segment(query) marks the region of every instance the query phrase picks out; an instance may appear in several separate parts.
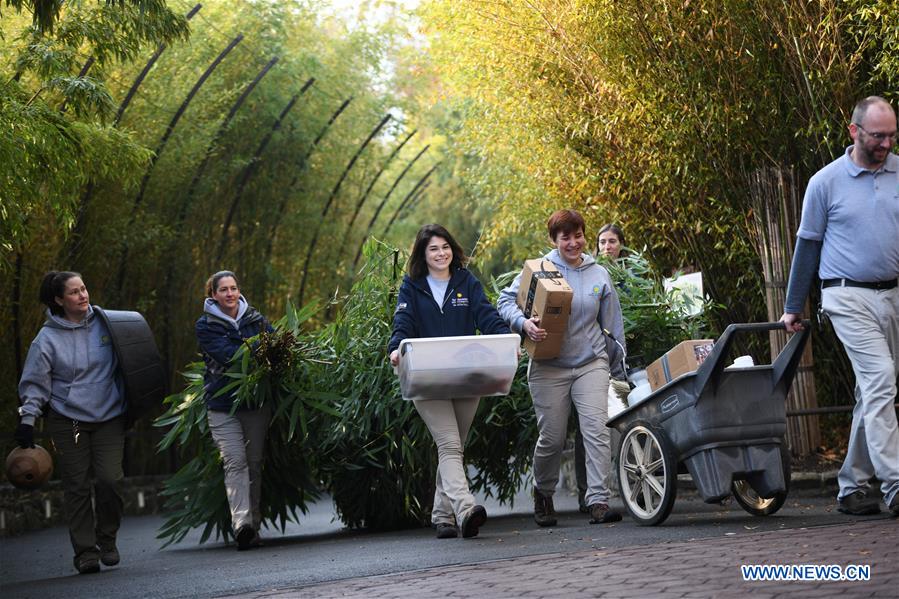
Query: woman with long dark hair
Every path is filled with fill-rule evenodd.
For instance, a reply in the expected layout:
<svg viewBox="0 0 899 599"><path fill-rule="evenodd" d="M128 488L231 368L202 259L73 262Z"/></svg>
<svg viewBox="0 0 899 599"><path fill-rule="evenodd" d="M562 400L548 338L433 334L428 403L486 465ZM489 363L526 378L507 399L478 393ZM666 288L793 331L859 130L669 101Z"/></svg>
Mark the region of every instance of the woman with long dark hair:
<svg viewBox="0 0 899 599"><path fill-rule="evenodd" d="M606 256L612 260L615 261L628 255L628 251L624 249L626 242L623 230L617 224L608 223L600 227L597 235L596 244L596 256Z"/></svg>
<svg viewBox="0 0 899 599"><path fill-rule="evenodd" d="M474 335L477 329L486 334L502 334L510 331L484 293L481 283L465 267L467 260L462 248L445 228L436 224L422 226L417 234L409 260L407 272L400 289L388 349L390 361L395 367L399 362L399 345L404 339L413 338ZM438 468L432 518L438 538L456 538L461 533L463 538L475 537L486 520L486 509L477 503L469 488L463 464L463 448L479 404L479 396L443 400L414 400L415 407L429 429L438 449Z"/></svg>

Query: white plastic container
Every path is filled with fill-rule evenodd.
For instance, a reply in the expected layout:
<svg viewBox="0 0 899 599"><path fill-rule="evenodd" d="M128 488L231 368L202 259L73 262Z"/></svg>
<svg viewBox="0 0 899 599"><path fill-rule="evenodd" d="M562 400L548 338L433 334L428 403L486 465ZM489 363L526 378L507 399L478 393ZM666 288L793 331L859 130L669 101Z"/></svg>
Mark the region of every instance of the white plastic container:
<svg viewBox="0 0 899 599"><path fill-rule="evenodd" d="M737 368L741 368L754 367L754 361L752 356L748 355L744 355L736 358L732 364L725 369L726 370Z"/></svg>
<svg viewBox="0 0 899 599"><path fill-rule="evenodd" d="M631 383L636 387L630 391L627 398L628 406L631 407L645 400L652 392L646 371L642 369L631 372L629 379Z"/></svg>
<svg viewBox="0 0 899 599"><path fill-rule="evenodd" d="M407 400L424 400L508 395L518 366L519 335L514 334L466 336L404 339L399 346L400 360L397 368L402 396Z"/></svg>

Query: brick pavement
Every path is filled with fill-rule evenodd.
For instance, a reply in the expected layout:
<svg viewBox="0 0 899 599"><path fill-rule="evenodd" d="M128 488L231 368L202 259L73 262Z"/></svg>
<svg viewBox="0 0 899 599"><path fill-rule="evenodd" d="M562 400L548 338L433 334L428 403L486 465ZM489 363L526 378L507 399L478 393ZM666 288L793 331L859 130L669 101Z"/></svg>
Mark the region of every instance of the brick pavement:
<svg viewBox="0 0 899 599"><path fill-rule="evenodd" d="M887 517L836 525L784 530L606 550L602 548L596 550L528 556L482 563L439 567L388 575L354 578L288 589L262 591L234 596L246 599L329 598L345 597L374 598L431 598L448 597L513 598L536 597L588 597L709 598L750 596L754 599L788 597L792 599L834 597L899 597L899 521ZM743 582L740 566L749 564L772 565L777 564L796 565L803 564L870 565L870 581L861 582Z"/></svg>

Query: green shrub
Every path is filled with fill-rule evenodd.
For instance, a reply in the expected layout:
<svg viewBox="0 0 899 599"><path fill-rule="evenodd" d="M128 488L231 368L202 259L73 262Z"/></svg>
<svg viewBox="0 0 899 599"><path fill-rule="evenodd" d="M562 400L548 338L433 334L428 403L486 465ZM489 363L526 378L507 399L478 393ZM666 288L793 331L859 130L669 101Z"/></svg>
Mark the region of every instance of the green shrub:
<svg viewBox="0 0 899 599"><path fill-rule="evenodd" d="M616 262L600 257L600 262L608 269L611 277L616 284L623 317L630 367L648 365L681 341L700 338L709 333L709 318L718 306L707 300L702 301L698 315L691 316L686 312L693 306L689 298L682 299L676 292L664 290L661 277L652 267L641 251L629 250L629 254Z"/></svg>
<svg viewBox="0 0 899 599"><path fill-rule="evenodd" d="M364 267L333 322L314 333L302 333L300 326L314 308L296 311L289 306L287 315L276 324L275 334L262 334L237 351L229 375L233 380L222 390L236 389L239 404L256 405L268 403L276 409L266 445L261 509L264 521L284 525L326 490L332 495L340 520L350 527L393 529L426 525L430 519L437 463L436 445L412 403L403 400L386 352L405 256L399 251L374 240L366 245ZM170 543L182 540L190 529L203 526L202 542L215 532L217 536L232 536L219 455L208 433L202 387L203 364L195 362L186 371L187 388L166 400L169 409L156 423L169 428L159 448L177 445L192 458L166 483L167 509L174 510L158 535ZM466 460L473 469L471 488L504 502L511 502L530 469L537 436L535 417L526 381L527 357L523 355L509 396L482 398L465 450ZM651 355L665 351L682 339L697 335L704 317L688 318L673 309L674 296L664 291L640 254L633 254L621 267L611 266L613 276L626 290L621 293L628 343ZM508 273L484 285L492 302L516 273Z"/></svg>
<svg viewBox="0 0 899 599"><path fill-rule="evenodd" d="M262 521L285 528L287 520L298 520L297 510L306 512L308 503L318 498L320 486L316 476L319 453L311 449L321 447L321 437L338 412L328 404L335 397L309 388L310 370L319 366L318 348L304 339L299 328L315 308L309 307L298 312L288 305L287 315L276 323L274 334L262 333L237 350L227 376L233 379L220 393L236 388L237 398L235 405L259 406L265 404L272 406L273 416L266 440L261 500ZM191 528L204 527L200 542L205 542L214 531L216 538L233 536L220 455L212 440L207 423L203 387L204 363L198 362L189 365L184 375L188 385L183 391L166 398L167 411L154 423L159 427L170 427L159 444L160 452L176 445L188 461L164 484L165 509L171 513L157 536L168 544L181 541Z"/></svg>

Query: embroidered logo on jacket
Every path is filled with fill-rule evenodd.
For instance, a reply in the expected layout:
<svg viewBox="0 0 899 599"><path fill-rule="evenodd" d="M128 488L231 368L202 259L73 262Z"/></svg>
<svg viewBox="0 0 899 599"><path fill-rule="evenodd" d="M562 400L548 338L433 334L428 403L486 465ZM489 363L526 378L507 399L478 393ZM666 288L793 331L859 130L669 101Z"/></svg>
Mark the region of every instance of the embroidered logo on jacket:
<svg viewBox="0 0 899 599"><path fill-rule="evenodd" d="M600 297L601 295L601 287L598 285L593 285L591 290L590 295L594 297Z"/></svg>
<svg viewBox="0 0 899 599"><path fill-rule="evenodd" d="M401 302L397 304L396 312L398 312L404 310L407 308L407 303L405 302Z"/></svg>
<svg viewBox="0 0 899 599"><path fill-rule="evenodd" d="M465 307L469 306L469 300L467 297L463 297L462 293L457 293L455 297L451 298L451 305L454 307Z"/></svg>

